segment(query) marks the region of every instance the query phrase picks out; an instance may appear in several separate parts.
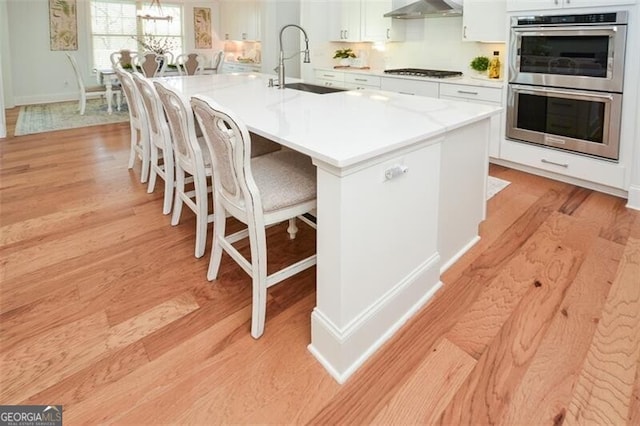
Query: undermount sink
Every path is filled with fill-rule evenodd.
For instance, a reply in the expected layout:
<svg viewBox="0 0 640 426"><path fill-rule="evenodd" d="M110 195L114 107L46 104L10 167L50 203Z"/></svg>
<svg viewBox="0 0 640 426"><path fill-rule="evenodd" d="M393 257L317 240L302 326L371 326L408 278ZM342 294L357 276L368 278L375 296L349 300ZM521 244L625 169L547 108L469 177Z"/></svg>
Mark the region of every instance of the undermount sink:
<svg viewBox="0 0 640 426"><path fill-rule="evenodd" d="M287 88L319 94L324 94L345 91L345 89L341 89L332 87L323 86L306 83L297 82L295 83L288 83L283 86Z"/></svg>

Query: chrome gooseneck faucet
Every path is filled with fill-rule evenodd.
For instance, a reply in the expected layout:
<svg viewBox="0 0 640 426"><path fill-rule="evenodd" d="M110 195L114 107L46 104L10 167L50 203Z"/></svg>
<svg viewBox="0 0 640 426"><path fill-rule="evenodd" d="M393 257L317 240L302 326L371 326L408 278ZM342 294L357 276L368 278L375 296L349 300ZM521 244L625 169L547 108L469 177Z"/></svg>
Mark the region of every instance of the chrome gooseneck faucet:
<svg viewBox="0 0 640 426"><path fill-rule="evenodd" d="M306 32L301 26L294 24L289 24L282 27L279 34L279 46L280 50L279 54L278 77L278 86L280 89L284 89L285 79L285 71L284 60L292 58L285 58L283 48L282 36L285 29L289 27L295 27L299 29L304 34L305 40L305 47L303 59L303 63L310 63L309 45L309 41L308 36Z"/></svg>

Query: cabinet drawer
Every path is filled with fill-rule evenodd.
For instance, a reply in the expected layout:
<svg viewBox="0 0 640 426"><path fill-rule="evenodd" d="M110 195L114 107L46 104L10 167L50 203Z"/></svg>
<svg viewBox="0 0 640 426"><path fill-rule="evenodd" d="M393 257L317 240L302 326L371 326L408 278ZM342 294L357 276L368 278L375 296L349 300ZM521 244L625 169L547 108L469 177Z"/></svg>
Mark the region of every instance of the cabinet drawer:
<svg viewBox="0 0 640 426"><path fill-rule="evenodd" d="M354 84L360 86L370 86L380 88L381 81L381 77L377 76L371 76L360 74L345 73L344 81L347 83Z"/></svg>
<svg viewBox="0 0 640 426"><path fill-rule="evenodd" d="M564 152L556 150L508 140L503 140L500 151L500 158L505 160L572 177L624 190L625 167L619 164Z"/></svg>
<svg viewBox="0 0 640 426"><path fill-rule="evenodd" d="M470 100L475 100L502 104L502 89L486 87L463 85L442 83L440 86L440 96L445 96Z"/></svg>
<svg viewBox="0 0 640 426"><path fill-rule="evenodd" d="M339 72L335 72L323 70L315 70L315 79L318 80L327 80L331 81L342 82L341 83L345 81L345 77L344 73Z"/></svg>
<svg viewBox="0 0 640 426"><path fill-rule="evenodd" d="M320 79L315 79L315 84L328 87L342 88L345 89L351 89L351 87L346 87L345 83L341 81L330 80Z"/></svg>
<svg viewBox="0 0 640 426"><path fill-rule="evenodd" d="M439 83L435 82L412 80L414 79L408 79L390 78L386 77L381 79L381 89L406 94L433 97L437 98L439 95Z"/></svg>

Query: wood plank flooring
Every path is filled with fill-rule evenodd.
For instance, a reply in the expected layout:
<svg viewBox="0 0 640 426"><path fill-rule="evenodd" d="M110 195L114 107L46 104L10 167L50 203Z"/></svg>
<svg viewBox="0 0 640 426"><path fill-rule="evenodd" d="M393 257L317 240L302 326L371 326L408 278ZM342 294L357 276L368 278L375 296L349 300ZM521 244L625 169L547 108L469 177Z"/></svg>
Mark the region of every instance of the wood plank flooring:
<svg viewBox="0 0 640 426"><path fill-rule="evenodd" d="M594 424L637 425L640 421L640 212L625 209L625 200L498 166L490 166L490 174L513 183L488 202L488 216L481 226L481 241L443 275L444 286L435 297L344 385L337 385L305 348L310 340L310 315L315 303L315 269L308 270L269 290L265 335L257 341L250 337L250 279L228 256L223 257L219 281L206 281L210 241L204 259L193 258L195 220L188 210L183 212L181 223L173 228L162 214L162 184L150 195L139 181L139 167L127 170L129 124L115 124L0 139L0 404L64 404L64 424L213 424L217 423L360 424ZM301 223L298 238L289 242L284 224L268 230L270 270L314 252L315 232ZM18 108L8 110L8 134L13 134Z"/></svg>

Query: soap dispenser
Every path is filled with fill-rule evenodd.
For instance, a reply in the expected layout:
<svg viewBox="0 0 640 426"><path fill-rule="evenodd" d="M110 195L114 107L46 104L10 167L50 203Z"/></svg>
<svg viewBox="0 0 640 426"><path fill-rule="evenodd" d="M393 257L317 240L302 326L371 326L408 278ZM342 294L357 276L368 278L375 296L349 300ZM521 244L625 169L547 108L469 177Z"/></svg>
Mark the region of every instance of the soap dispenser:
<svg viewBox="0 0 640 426"><path fill-rule="evenodd" d="M493 54L493 58L490 60L488 72L488 77L491 79L499 79L500 77L500 66L501 66L499 58L499 52L494 50Z"/></svg>

